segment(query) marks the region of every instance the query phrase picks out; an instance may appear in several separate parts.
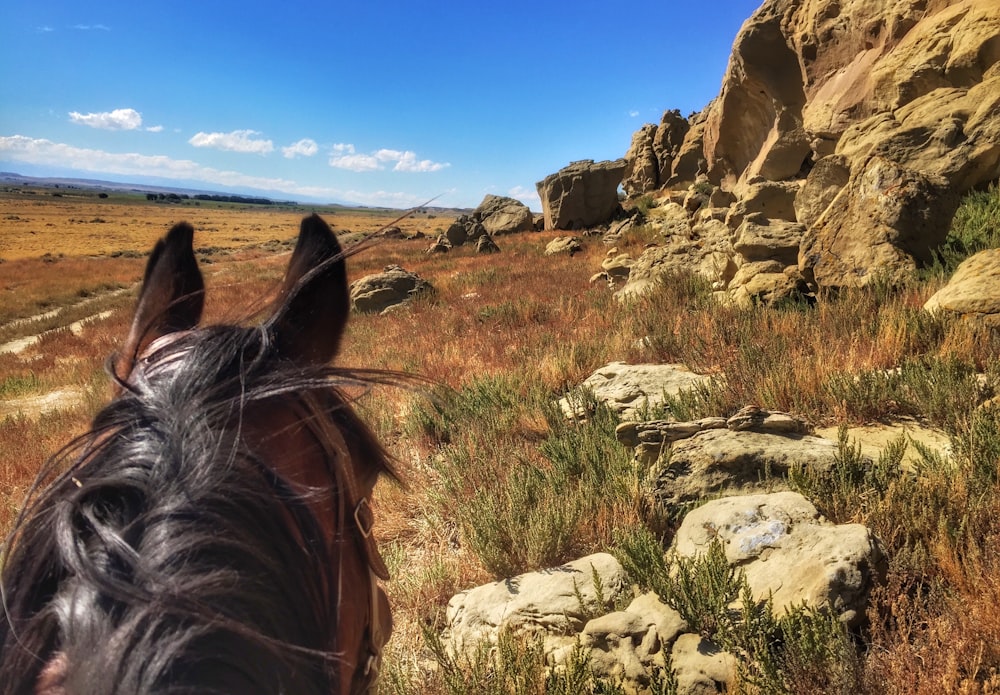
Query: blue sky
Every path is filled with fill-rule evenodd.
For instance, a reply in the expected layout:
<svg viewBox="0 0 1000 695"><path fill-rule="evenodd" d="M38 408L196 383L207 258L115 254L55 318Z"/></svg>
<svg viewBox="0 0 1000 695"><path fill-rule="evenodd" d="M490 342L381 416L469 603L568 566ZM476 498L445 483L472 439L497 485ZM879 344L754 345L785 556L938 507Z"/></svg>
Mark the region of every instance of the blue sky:
<svg viewBox="0 0 1000 695"><path fill-rule="evenodd" d="M371 0L360 2L189 2L5 0L0 13L0 170L38 176L70 176L273 195L303 201L410 207L438 195L435 206L475 207L487 193L514 196L540 211L534 183L575 160L623 157L634 131L672 107L688 116L717 95L734 36L760 1L674 2L643 0L485 3L472 0L429 3Z"/></svg>

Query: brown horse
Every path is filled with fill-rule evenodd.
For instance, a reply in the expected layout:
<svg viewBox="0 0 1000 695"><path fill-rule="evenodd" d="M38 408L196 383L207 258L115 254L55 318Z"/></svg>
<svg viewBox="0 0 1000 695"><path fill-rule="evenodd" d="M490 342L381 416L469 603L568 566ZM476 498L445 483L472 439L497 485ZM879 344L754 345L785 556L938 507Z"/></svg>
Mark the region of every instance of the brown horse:
<svg viewBox="0 0 1000 695"><path fill-rule="evenodd" d="M39 477L55 478L27 501L1 557L3 618L0 622L0 693L7 695L131 695L140 693L319 694L364 692L372 683L391 624L386 598L376 579L389 576L373 540L370 496L379 474L392 474L389 457L349 405L346 387L379 380L380 374L327 367L337 351L350 308L344 255L328 226L316 215L305 219L272 313L259 327L199 326L205 288L192 248L193 228L179 223L155 247L149 259L132 327L122 351L110 362L119 393L96 417L90 432L70 444Z"/></svg>

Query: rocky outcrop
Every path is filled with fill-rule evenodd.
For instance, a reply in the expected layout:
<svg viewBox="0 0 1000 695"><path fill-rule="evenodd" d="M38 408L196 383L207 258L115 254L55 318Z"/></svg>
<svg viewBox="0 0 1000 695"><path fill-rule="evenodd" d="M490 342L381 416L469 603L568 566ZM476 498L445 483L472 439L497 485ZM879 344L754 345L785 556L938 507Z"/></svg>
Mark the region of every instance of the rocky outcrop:
<svg viewBox="0 0 1000 695"><path fill-rule="evenodd" d="M350 293L352 309L364 313L382 313L410 300L421 293L432 290L430 283L411 272L405 270L397 265L389 265L382 272L363 277L351 284Z"/></svg>
<svg viewBox="0 0 1000 695"><path fill-rule="evenodd" d="M460 246L468 242L475 242L480 238L488 233L481 221L475 214L470 215L461 215L455 219L445 232L445 236L452 247Z"/></svg>
<svg viewBox="0 0 1000 695"><path fill-rule="evenodd" d="M990 249L979 252L962 262L946 285L929 298L923 307L932 312L945 312L977 318L992 326L1000 326L1000 249Z"/></svg>
<svg viewBox="0 0 1000 695"><path fill-rule="evenodd" d="M679 556L690 557L706 552L713 542L722 542L728 562L742 569L755 599L762 601L770 597L777 614L801 605L832 610L846 625L855 626L863 623L868 592L887 570L886 558L878 541L867 528L859 524L836 525L823 519L813 505L797 492L778 492L769 494L729 497L711 501L687 514L677 532L673 547Z"/></svg>
<svg viewBox="0 0 1000 695"><path fill-rule="evenodd" d="M588 228L608 222L620 208L617 192L627 165L624 159L595 163L589 160L575 162L537 183L536 187L542 202L545 229L575 230Z"/></svg>
<svg viewBox="0 0 1000 695"><path fill-rule="evenodd" d="M767 0L744 25L736 39L719 96L689 123L683 142L671 150L672 174L665 179L653 144L660 127L646 125L636 133L628 152L629 172L626 190L632 196L666 187L678 190L706 174L699 196L705 197L708 184L732 193L736 200L725 220L734 237L747 215L760 213L760 224L798 223L802 234L796 263L787 263L789 244L777 251L785 258L767 257L784 265L780 272L759 273L756 268L724 280L720 289L737 301L769 301L820 286L841 287L899 278L928 261L948 229L959 193L1000 178L1000 2L996 0L943 0L919 3L839 2L835 0ZM695 270L705 256L691 248L690 269ZM700 209L688 205L692 230ZM688 162L683 177L677 169L680 161ZM701 158L694 173L690 161Z"/></svg>
<svg viewBox="0 0 1000 695"><path fill-rule="evenodd" d="M667 184L673 175L675 160L679 158L684 139L692 125L675 110L668 110L663 115L661 122L658 126L647 124L634 134L631 145L625 156L626 166L622 186L628 196L636 196L646 192L655 190Z"/></svg>

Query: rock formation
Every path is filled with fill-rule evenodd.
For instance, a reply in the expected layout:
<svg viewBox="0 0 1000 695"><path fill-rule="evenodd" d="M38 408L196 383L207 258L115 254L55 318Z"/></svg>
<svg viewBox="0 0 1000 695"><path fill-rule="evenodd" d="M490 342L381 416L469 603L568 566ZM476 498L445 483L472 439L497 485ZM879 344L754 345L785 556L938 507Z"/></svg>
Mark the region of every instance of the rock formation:
<svg viewBox="0 0 1000 695"><path fill-rule="evenodd" d="M736 268L765 261L779 263L751 284L758 271L711 279L738 301L783 298L809 287L863 285L875 278L894 280L929 260L931 250L944 239L960 193L1000 177L1000 0L939 0L932 2L883 4L864 0L768 0L748 19L737 36L719 96L682 128L671 111L659 126L646 125L635 134L627 155L626 192L632 196L668 188L683 190L703 173L698 197L685 200L689 231L728 254ZM764 249L752 260L739 248L726 249L724 235L704 233L704 209L716 207L708 190L713 186L732 193L737 201L722 214L732 238L745 236L739 225L755 212L756 236L783 239L772 255ZM694 250L688 266L696 270L705 256ZM693 157L700 159L698 169L691 172ZM650 264L637 260L637 273ZM685 133L679 144L669 138ZM666 245L676 242L664 233Z"/></svg>
<svg viewBox="0 0 1000 695"><path fill-rule="evenodd" d="M536 187L542 202L545 229L578 230L608 222L620 208L618 191L626 166L625 159L595 163L591 160L577 161L537 183Z"/></svg>
<svg viewBox="0 0 1000 695"><path fill-rule="evenodd" d="M352 309L364 313L382 313L410 300L422 292L432 291L432 287L427 281L397 265L386 266L383 272L363 277L351 284L350 293Z"/></svg>

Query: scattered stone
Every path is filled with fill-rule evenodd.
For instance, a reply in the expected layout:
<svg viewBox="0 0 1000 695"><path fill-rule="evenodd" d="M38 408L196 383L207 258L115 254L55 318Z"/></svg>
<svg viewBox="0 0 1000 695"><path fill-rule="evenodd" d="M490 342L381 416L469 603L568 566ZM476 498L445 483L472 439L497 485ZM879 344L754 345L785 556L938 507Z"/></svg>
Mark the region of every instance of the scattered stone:
<svg viewBox="0 0 1000 695"><path fill-rule="evenodd" d="M477 253L484 254L500 253L500 248L489 234L479 237L476 248Z"/></svg>
<svg viewBox="0 0 1000 695"><path fill-rule="evenodd" d="M545 248L544 255L548 256L563 253L567 253L572 256L583 250L583 247L580 238L576 236L559 236L551 240Z"/></svg>
<svg viewBox="0 0 1000 695"><path fill-rule="evenodd" d="M419 294L432 290L431 285L414 273L405 270L396 264L385 267L383 272L366 276L351 284L350 293L352 309L364 313L382 313L391 308L408 301Z"/></svg>
<svg viewBox="0 0 1000 695"><path fill-rule="evenodd" d="M613 362L595 371L579 387L582 391L591 392L598 401L605 404L625 419L633 419L641 410L662 407L666 396L674 397L682 390L687 390L709 384L712 377L696 374L679 364L648 364L630 365L619 362ZM572 393L558 402L567 417L586 417L583 406L585 399L578 393Z"/></svg>
<svg viewBox="0 0 1000 695"><path fill-rule="evenodd" d="M552 632L562 634L575 634L581 630L592 615L606 612L626 586L625 572L618 561L608 553L597 553L558 567L530 573L467 590L455 595L449 602L446 613L447 626L446 637L455 648L473 648L484 640L495 641L501 627L521 633ZM594 584L595 575L600 583L600 590ZM603 597L605 604L599 605L598 596Z"/></svg>
<svg viewBox="0 0 1000 695"><path fill-rule="evenodd" d="M426 253L430 254L448 253L453 247L447 237L441 234L428 249Z"/></svg>

